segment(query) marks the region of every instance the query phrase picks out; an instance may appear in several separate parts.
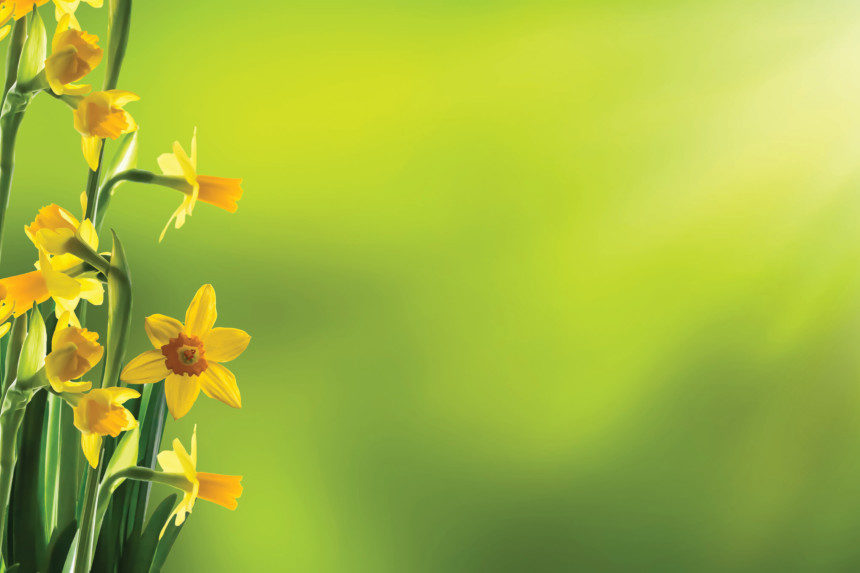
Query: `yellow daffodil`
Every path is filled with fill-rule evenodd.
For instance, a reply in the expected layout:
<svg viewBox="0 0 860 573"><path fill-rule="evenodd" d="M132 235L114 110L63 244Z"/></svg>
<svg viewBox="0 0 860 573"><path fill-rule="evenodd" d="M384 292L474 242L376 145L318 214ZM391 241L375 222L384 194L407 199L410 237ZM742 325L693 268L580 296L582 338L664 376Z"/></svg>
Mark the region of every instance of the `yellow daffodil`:
<svg viewBox="0 0 860 573"><path fill-rule="evenodd" d="M121 135L137 130L137 125L131 115L122 108L128 103L139 100L139 96L129 91L117 90L95 91L84 98L79 102L77 109L73 112L75 129L82 135L82 150L85 158L91 170L95 171L98 167L103 138L116 139Z"/></svg>
<svg viewBox="0 0 860 573"><path fill-rule="evenodd" d="M197 199L213 205L232 213L238 209L237 201L241 198L243 191L241 187L242 179L233 179L197 174L197 136L195 128L191 142L191 153L189 157L179 142L174 142L172 153L165 153L158 157L158 163L164 175L184 178L190 188L186 192L182 202L170 217L159 238L160 242L170 225L175 219L175 228L179 229L183 226L186 216L191 216Z"/></svg>
<svg viewBox="0 0 860 573"><path fill-rule="evenodd" d="M12 306L14 316L19 316L25 313L32 307L34 303L39 304L50 298L50 293L42 272L37 270L26 273L0 279L0 300L5 305Z"/></svg>
<svg viewBox="0 0 860 573"><path fill-rule="evenodd" d="M94 227L87 218L81 223L67 211L54 203L41 209L32 223L25 228L25 233L39 250L40 255L38 267L41 271L49 293L56 303L56 314L58 318L67 311L73 314L82 298L95 305L99 305L103 303L104 287L96 277L97 271L80 271L83 260L68 251L75 251L82 246L94 252L98 249L98 237Z"/></svg>
<svg viewBox="0 0 860 573"><path fill-rule="evenodd" d="M108 435L114 437L118 436L120 432L130 430L137 426L137 422L132 413L121 405L128 400L140 396L139 392L128 388L113 387L101 389L94 389L76 399L77 403L74 407L74 424L81 432L81 445L86 458L93 468L98 466L99 458L103 437Z"/></svg>
<svg viewBox="0 0 860 573"><path fill-rule="evenodd" d="M98 363L104 352L104 348L97 342L98 334L81 328L60 323L55 330L52 340L52 350L46 357L45 368L48 379L53 389L57 392L78 393L88 391L92 385L88 382L71 382L82 376Z"/></svg>
<svg viewBox="0 0 860 573"><path fill-rule="evenodd" d="M17 21L25 16L32 10L34 6L41 6L48 2L48 0L5 0L0 3L0 25L4 24L11 18ZM0 40L4 39L11 30L11 26L6 25L0 28Z"/></svg>
<svg viewBox="0 0 860 573"><path fill-rule="evenodd" d="M55 16L58 22L66 15L70 15L73 17L81 1L81 0L54 0L55 8ZM86 3L95 8L99 8L103 6L103 0L83 0Z"/></svg>
<svg viewBox="0 0 860 573"><path fill-rule="evenodd" d="M191 454L187 452L178 439L173 439L173 449L163 451L156 456L160 466L165 472L184 475L187 480L187 485L183 486L184 496L168 518L161 532L162 536L171 519L175 516L175 523L178 527L183 523L187 515L192 511L194 503L198 497L217 504L232 510L236 509L238 505L237 499L241 496L243 489L241 484L242 476L225 475L197 472L197 443L195 426L191 441Z"/></svg>
<svg viewBox="0 0 860 573"><path fill-rule="evenodd" d="M102 58L103 52L98 45L98 37L81 30L73 16L66 13L59 21L52 42L52 53L45 63L45 72L48 83L55 94L60 95L65 94L82 95L90 91L91 87L87 85L76 85L72 83L82 78L98 65Z"/></svg>
<svg viewBox="0 0 860 573"><path fill-rule="evenodd" d="M165 391L167 406L174 419L182 417L190 410L201 390L207 395L235 408L241 408L241 398L234 374L221 364L236 358L245 350L251 338L245 331L233 328L213 327L217 316L215 292L212 286L207 284L199 289L187 310L184 324L173 318L158 314L147 317L145 321L145 330L155 349L143 353L129 362L119 377L126 383L143 384L165 380Z"/></svg>
<svg viewBox="0 0 860 573"><path fill-rule="evenodd" d="M18 20L22 18L32 11L34 6L38 7L45 4L50 0L5 0L0 3L0 23L4 23L11 18Z"/></svg>

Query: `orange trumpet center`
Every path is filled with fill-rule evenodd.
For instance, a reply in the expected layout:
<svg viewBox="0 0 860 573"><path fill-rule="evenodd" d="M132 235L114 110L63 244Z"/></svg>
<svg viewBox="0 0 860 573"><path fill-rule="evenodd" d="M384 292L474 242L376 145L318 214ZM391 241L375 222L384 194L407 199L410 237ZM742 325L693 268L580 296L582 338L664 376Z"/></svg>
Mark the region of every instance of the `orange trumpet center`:
<svg viewBox="0 0 860 573"><path fill-rule="evenodd" d="M197 336L188 336L181 332L177 337L172 339L165 345L161 347L161 352L165 356L167 368L176 374L185 375L199 375L207 369L208 364L205 358L205 352L202 341Z"/></svg>

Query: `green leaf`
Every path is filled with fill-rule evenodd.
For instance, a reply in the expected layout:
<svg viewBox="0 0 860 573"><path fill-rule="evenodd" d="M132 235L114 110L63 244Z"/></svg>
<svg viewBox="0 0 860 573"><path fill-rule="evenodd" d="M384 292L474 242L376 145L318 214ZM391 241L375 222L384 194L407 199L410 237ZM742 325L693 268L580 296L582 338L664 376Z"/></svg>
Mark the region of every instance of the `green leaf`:
<svg viewBox="0 0 860 573"><path fill-rule="evenodd" d="M44 24L38 12L35 8L28 16L28 30L27 37L24 43L18 70L18 83L23 84L32 81L43 69L46 56L47 35Z"/></svg>
<svg viewBox="0 0 860 573"><path fill-rule="evenodd" d="M73 519L64 528L55 530L48 547L48 563L46 569L47 573L61 573L67 556L76 532L77 524Z"/></svg>
<svg viewBox="0 0 860 573"><path fill-rule="evenodd" d="M141 427L142 425L138 465L142 467L155 468L157 454L160 449L165 421L167 414L163 381L153 384L147 384L144 392L145 410L140 419ZM142 531L151 488L151 482L134 482L133 496L135 505L129 512L131 523L126 526L129 531L133 530ZM144 406L143 401L140 408Z"/></svg>
<svg viewBox="0 0 860 573"><path fill-rule="evenodd" d="M30 312L29 328L25 339L23 345L17 369L17 374L18 380L25 380L32 377L45 363L47 336L45 325L41 315L35 306Z"/></svg>
<svg viewBox="0 0 860 573"><path fill-rule="evenodd" d="M47 540L42 519L41 500L39 481L41 454L42 432L46 403L46 392L38 392L28 404L20 433L20 447L12 487L11 503L8 518L8 528L12 534L12 557L27 571L40 571L45 560Z"/></svg>
<svg viewBox="0 0 860 573"><path fill-rule="evenodd" d="M134 539L123 554L119 571L126 573L149 573L151 563L153 562L159 541L159 535L163 527L178 499L178 494L172 494L160 503L153 512L145 529L140 537Z"/></svg>
<svg viewBox="0 0 860 573"><path fill-rule="evenodd" d="M45 431L43 484L44 490L44 505L43 510L45 518L45 527L46 533L50 538L58 524L58 511L59 501L58 494L60 490L60 425L62 409L66 406L61 398L54 394L48 394L47 417Z"/></svg>
<svg viewBox="0 0 860 573"><path fill-rule="evenodd" d="M113 247L109 272L107 277L108 287L108 317L104 372L101 387L115 386L117 384L128 339L131 314L132 296L130 276L125 254L121 242L113 230Z"/></svg>
<svg viewBox="0 0 860 573"><path fill-rule="evenodd" d="M150 569L150 573L157 573L161 571L172 548L180 532L188 521L188 517L181 525L177 526L173 523L168 525L163 536L158 542L155 554Z"/></svg>

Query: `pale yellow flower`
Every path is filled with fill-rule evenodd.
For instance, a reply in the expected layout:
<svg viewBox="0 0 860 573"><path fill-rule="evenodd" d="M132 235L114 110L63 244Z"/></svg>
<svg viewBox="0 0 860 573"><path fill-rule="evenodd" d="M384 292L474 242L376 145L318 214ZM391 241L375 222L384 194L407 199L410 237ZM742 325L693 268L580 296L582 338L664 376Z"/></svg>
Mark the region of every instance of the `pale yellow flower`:
<svg viewBox="0 0 860 573"><path fill-rule="evenodd" d="M73 16L65 13L58 24L52 42L52 53L45 62L45 72L47 80L53 92L58 95L66 94L81 95L90 91L91 87L87 85L76 85L72 83L87 75L102 59L103 51L98 45L98 37L81 30Z"/></svg>
<svg viewBox="0 0 860 573"><path fill-rule="evenodd" d="M126 104L140 99L138 95L128 91L120 90L95 91L84 98L79 102L77 109L73 112L75 129L82 135L82 148L83 154L91 170L98 169L99 159L102 143L105 138L116 139L122 135L137 130L137 124L129 113L123 109Z"/></svg>
<svg viewBox="0 0 860 573"><path fill-rule="evenodd" d="M92 385L88 382L71 382L82 376L100 361L105 349L97 342L98 334L78 327L59 323L56 328L52 340L52 350L47 356L45 362L45 370L49 381L54 391L58 392L78 393L88 391Z"/></svg>
<svg viewBox="0 0 860 573"><path fill-rule="evenodd" d="M95 305L99 305L103 303L104 288L102 282L98 280L96 271L81 271L80 266L83 262L80 258L68 252L71 243L79 241L86 245L94 251L98 250L99 240L93 224L87 218L81 223L67 211L54 203L41 209L32 223L25 228L25 233L39 250L39 262L37 266L43 273L43 278L50 295L56 303L56 314L58 318L67 311L73 314L81 299L86 300ZM74 277L69 274L74 268Z"/></svg>
<svg viewBox="0 0 860 573"><path fill-rule="evenodd" d="M184 324L173 318L158 314L147 317L145 321L146 332L155 349L143 353L130 361L120 375L122 381L134 384L144 384L165 380L165 395L168 408L175 420L182 417L190 410L201 390L207 395L235 408L241 408L241 398L234 374L221 364L236 358L245 350L251 338L245 331L233 328L213 327L217 316L215 294L213 287L207 284L199 289L187 310Z"/></svg>
<svg viewBox="0 0 860 573"><path fill-rule="evenodd" d="M59 22L64 15L70 15L73 17L81 1L81 0L54 0L55 8L55 17ZM86 3L95 8L99 8L103 6L103 0L83 0Z"/></svg>
<svg viewBox="0 0 860 573"><path fill-rule="evenodd" d="M139 393L133 389L117 387L111 387L102 389L94 389L77 399L77 403L74 407L74 424L81 432L81 443L82 449L90 465L94 468L98 466L100 452L104 435L115 437L121 432L135 428L138 424L132 413L121 405L128 400L139 397Z"/></svg>
<svg viewBox="0 0 860 573"><path fill-rule="evenodd" d="M197 443L195 426L191 441L191 454L187 452L178 439L173 439L173 449L163 451L156 456L159 464L165 472L184 475L187 481L187 486L183 487L184 494L182 499L170 515L161 532L162 536L171 519L175 516L175 523L178 527L183 523L186 517L192 510L197 497L217 504L232 510L236 509L238 505L237 499L241 496L243 489L241 482L242 476L235 476L197 472Z"/></svg>
<svg viewBox="0 0 860 573"><path fill-rule="evenodd" d="M158 164L165 175L184 178L190 187L180 205L171 216L159 237L160 242L174 219L176 229L181 228L184 224L186 216L190 216L198 199L233 213L239 208L237 202L241 198L243 191L241 187L242 179L225 178L198 174L197 169L197 134L195 128L191 142L191 152L189 156L179 142L173 142L173 153L165 153L158 157Z"/></svg>

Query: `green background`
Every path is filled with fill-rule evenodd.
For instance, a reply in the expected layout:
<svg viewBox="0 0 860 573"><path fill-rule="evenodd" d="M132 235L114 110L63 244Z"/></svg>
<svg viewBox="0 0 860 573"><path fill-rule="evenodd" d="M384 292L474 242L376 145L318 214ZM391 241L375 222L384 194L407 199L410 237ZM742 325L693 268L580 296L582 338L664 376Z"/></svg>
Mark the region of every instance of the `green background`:
<svg viewBox="0 0 860 573"><path fill-rule="evenodd" d="M141 125L140 167L155 168L155 157L199 127L201 173L244 178L245 195L235 216L201 203L184 228L154 241L181 196L170 190L131 184L121 187L106 221L124 240L135 282L134 353L147 349L142 317L157 312L180 317L197 287L211 281L218 293L220 325L244 328L254 336L250 348L232 364L244 398L241 411L202 396L187 418L168 425L167 437L187 438L198 423L201 471L244 475L245 492L235 513L200 501L168 562L168 571L448 572L453 571L840 571L860 568L860 70L860 4L847 1L384 1L188 2L137 0L122 86L143 96L128 107ZM25 118L20 141L3 273L28 271L34 254L20 230L40 206L54 200L76 212L86 172L69 110L41 96ZM107 12L81 6L81 21L101 32Z"/></svg>

